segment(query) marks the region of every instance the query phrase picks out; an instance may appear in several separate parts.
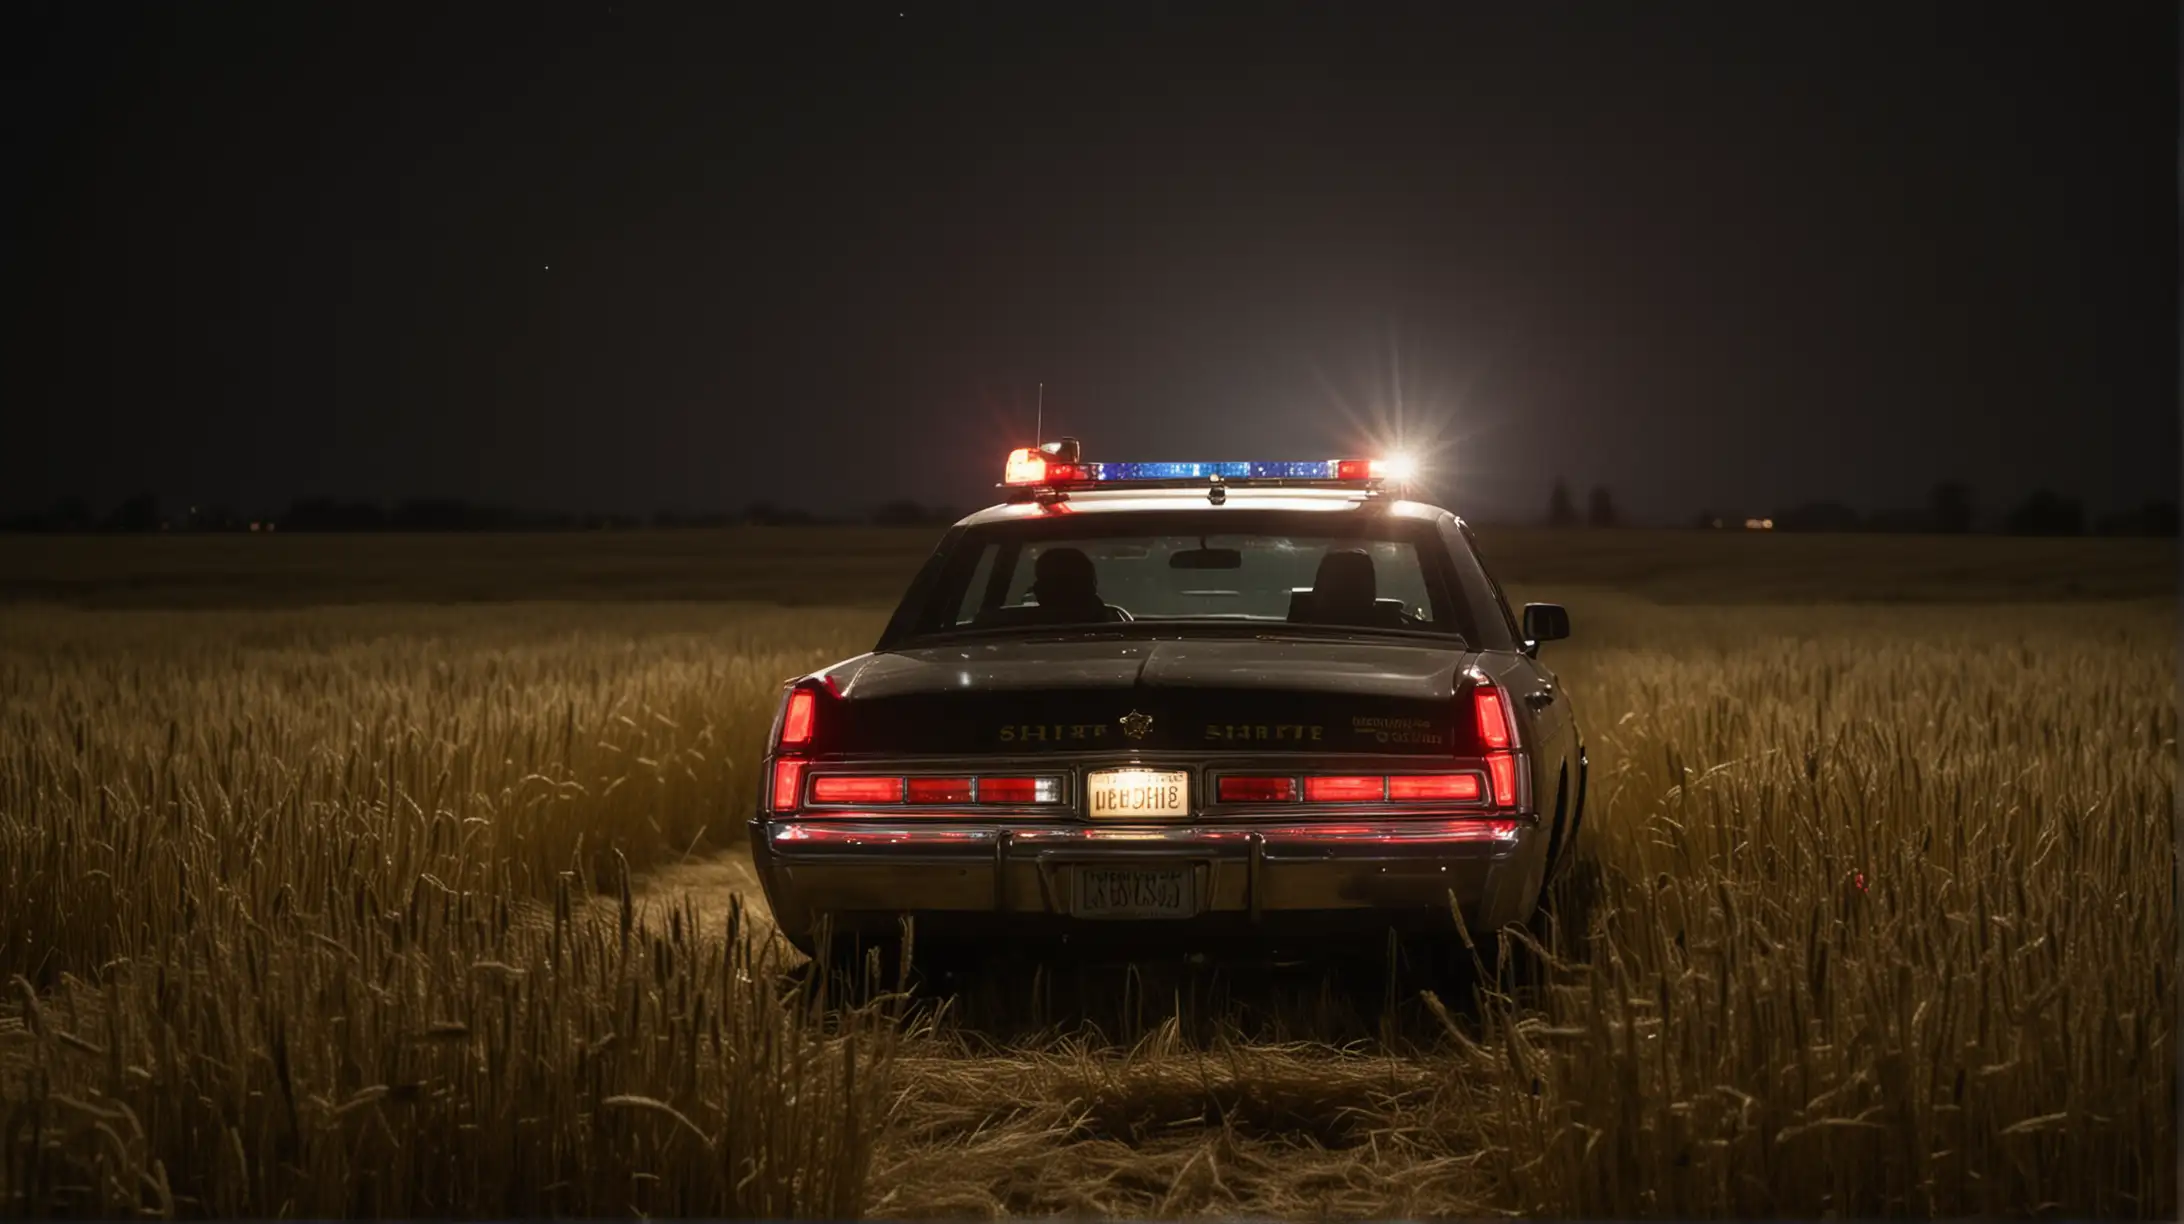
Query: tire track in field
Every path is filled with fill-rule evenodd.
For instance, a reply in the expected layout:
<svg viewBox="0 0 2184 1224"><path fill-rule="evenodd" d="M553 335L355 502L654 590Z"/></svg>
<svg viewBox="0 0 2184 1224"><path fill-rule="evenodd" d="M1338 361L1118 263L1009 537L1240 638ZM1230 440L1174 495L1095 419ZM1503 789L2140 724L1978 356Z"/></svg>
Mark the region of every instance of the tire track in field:
<svg viewBox="0 0 2184 1224"><path fill-rule="evenodd" d="M778 933L747 848L739 846L709 856L661 865L636 875L631 884L632 898L642 918L664 922L669 911L687 905L695 918L698 931L716 935L726 931L731 907L740 899L745 918L755 932L771 935ZM618 902L609 895L594 900L611 911Z"/></svg>

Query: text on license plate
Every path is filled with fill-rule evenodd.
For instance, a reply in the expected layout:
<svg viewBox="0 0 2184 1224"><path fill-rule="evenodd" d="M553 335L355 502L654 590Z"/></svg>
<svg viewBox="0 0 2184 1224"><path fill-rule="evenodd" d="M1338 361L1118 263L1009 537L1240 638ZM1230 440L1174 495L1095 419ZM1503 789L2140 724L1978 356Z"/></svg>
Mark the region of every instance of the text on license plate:
<svg viewBox="0 0 2184 1224"><path fill-rule="evenodd" d="M1155 867L1107 867L1081 866L1076 869L1074 913L1080 917L1145 918L1188 918L1195 915L1195 873L1189 865Z"/></svg>
<svg viewBox="0 0 2184 1224"><path fill-rule="evenodd" d="M1088 814L1094 818L1183 817L1189 815L1188 772L1179 770L1112 769L1091 772L1087 778Z"/></svg>

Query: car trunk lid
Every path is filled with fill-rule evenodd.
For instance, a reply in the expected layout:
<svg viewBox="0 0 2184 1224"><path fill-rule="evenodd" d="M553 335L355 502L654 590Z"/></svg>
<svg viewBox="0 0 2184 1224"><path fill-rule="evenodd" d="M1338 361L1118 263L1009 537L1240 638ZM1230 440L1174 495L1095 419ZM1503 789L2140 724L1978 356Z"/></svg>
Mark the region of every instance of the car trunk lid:
<svg viewBox="0 0 2184 1224"><path fill-rule="evenodd" d="M827 673L838 700L828 704L822 753L857 755L1015 756L1065 752L1448 752L1450 704L1474 655L1437 643L1273 635L1244 638L1016 640L923 648L862 656Z"/></svg>

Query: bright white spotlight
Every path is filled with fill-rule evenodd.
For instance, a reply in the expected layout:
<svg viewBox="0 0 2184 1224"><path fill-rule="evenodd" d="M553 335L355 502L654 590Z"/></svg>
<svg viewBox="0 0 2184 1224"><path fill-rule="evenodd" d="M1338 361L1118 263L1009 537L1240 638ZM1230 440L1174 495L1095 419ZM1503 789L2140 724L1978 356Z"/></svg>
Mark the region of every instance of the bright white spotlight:
<svg viewBox="0 0 2184 1224"><path fill-rule="evenodd" d="M1373 475L1397 482L1412 480L1417 474L1419 464L1414 457L1406 454L1396 454L1373 462Z"/></svg>

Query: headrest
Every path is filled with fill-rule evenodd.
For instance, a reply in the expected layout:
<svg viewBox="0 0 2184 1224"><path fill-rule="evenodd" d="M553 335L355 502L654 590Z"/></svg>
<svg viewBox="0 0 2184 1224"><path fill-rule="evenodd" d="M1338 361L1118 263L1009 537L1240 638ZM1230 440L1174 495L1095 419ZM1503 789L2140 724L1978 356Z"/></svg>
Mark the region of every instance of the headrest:
<svg viewBox="0 0 2184 1224"><path fill-rule="evenodd" d="M1049 607L1092 602L1096 600L1097 582L1096 570L1089 558L1083 551L1068 546L1043 551L1036 560L1031 590L1041 604Z"/></svg>
<svg viewBox="0 0 2184 1224"><path fill-rule="evenodd" d="M1375 571L1370 557L1361 550L1337 550L1324 555L1316 569L1314 585L1308 599L1292 601L1292 619L1328 623L1364 623L1372 620L1377 592Z"/></svg>

